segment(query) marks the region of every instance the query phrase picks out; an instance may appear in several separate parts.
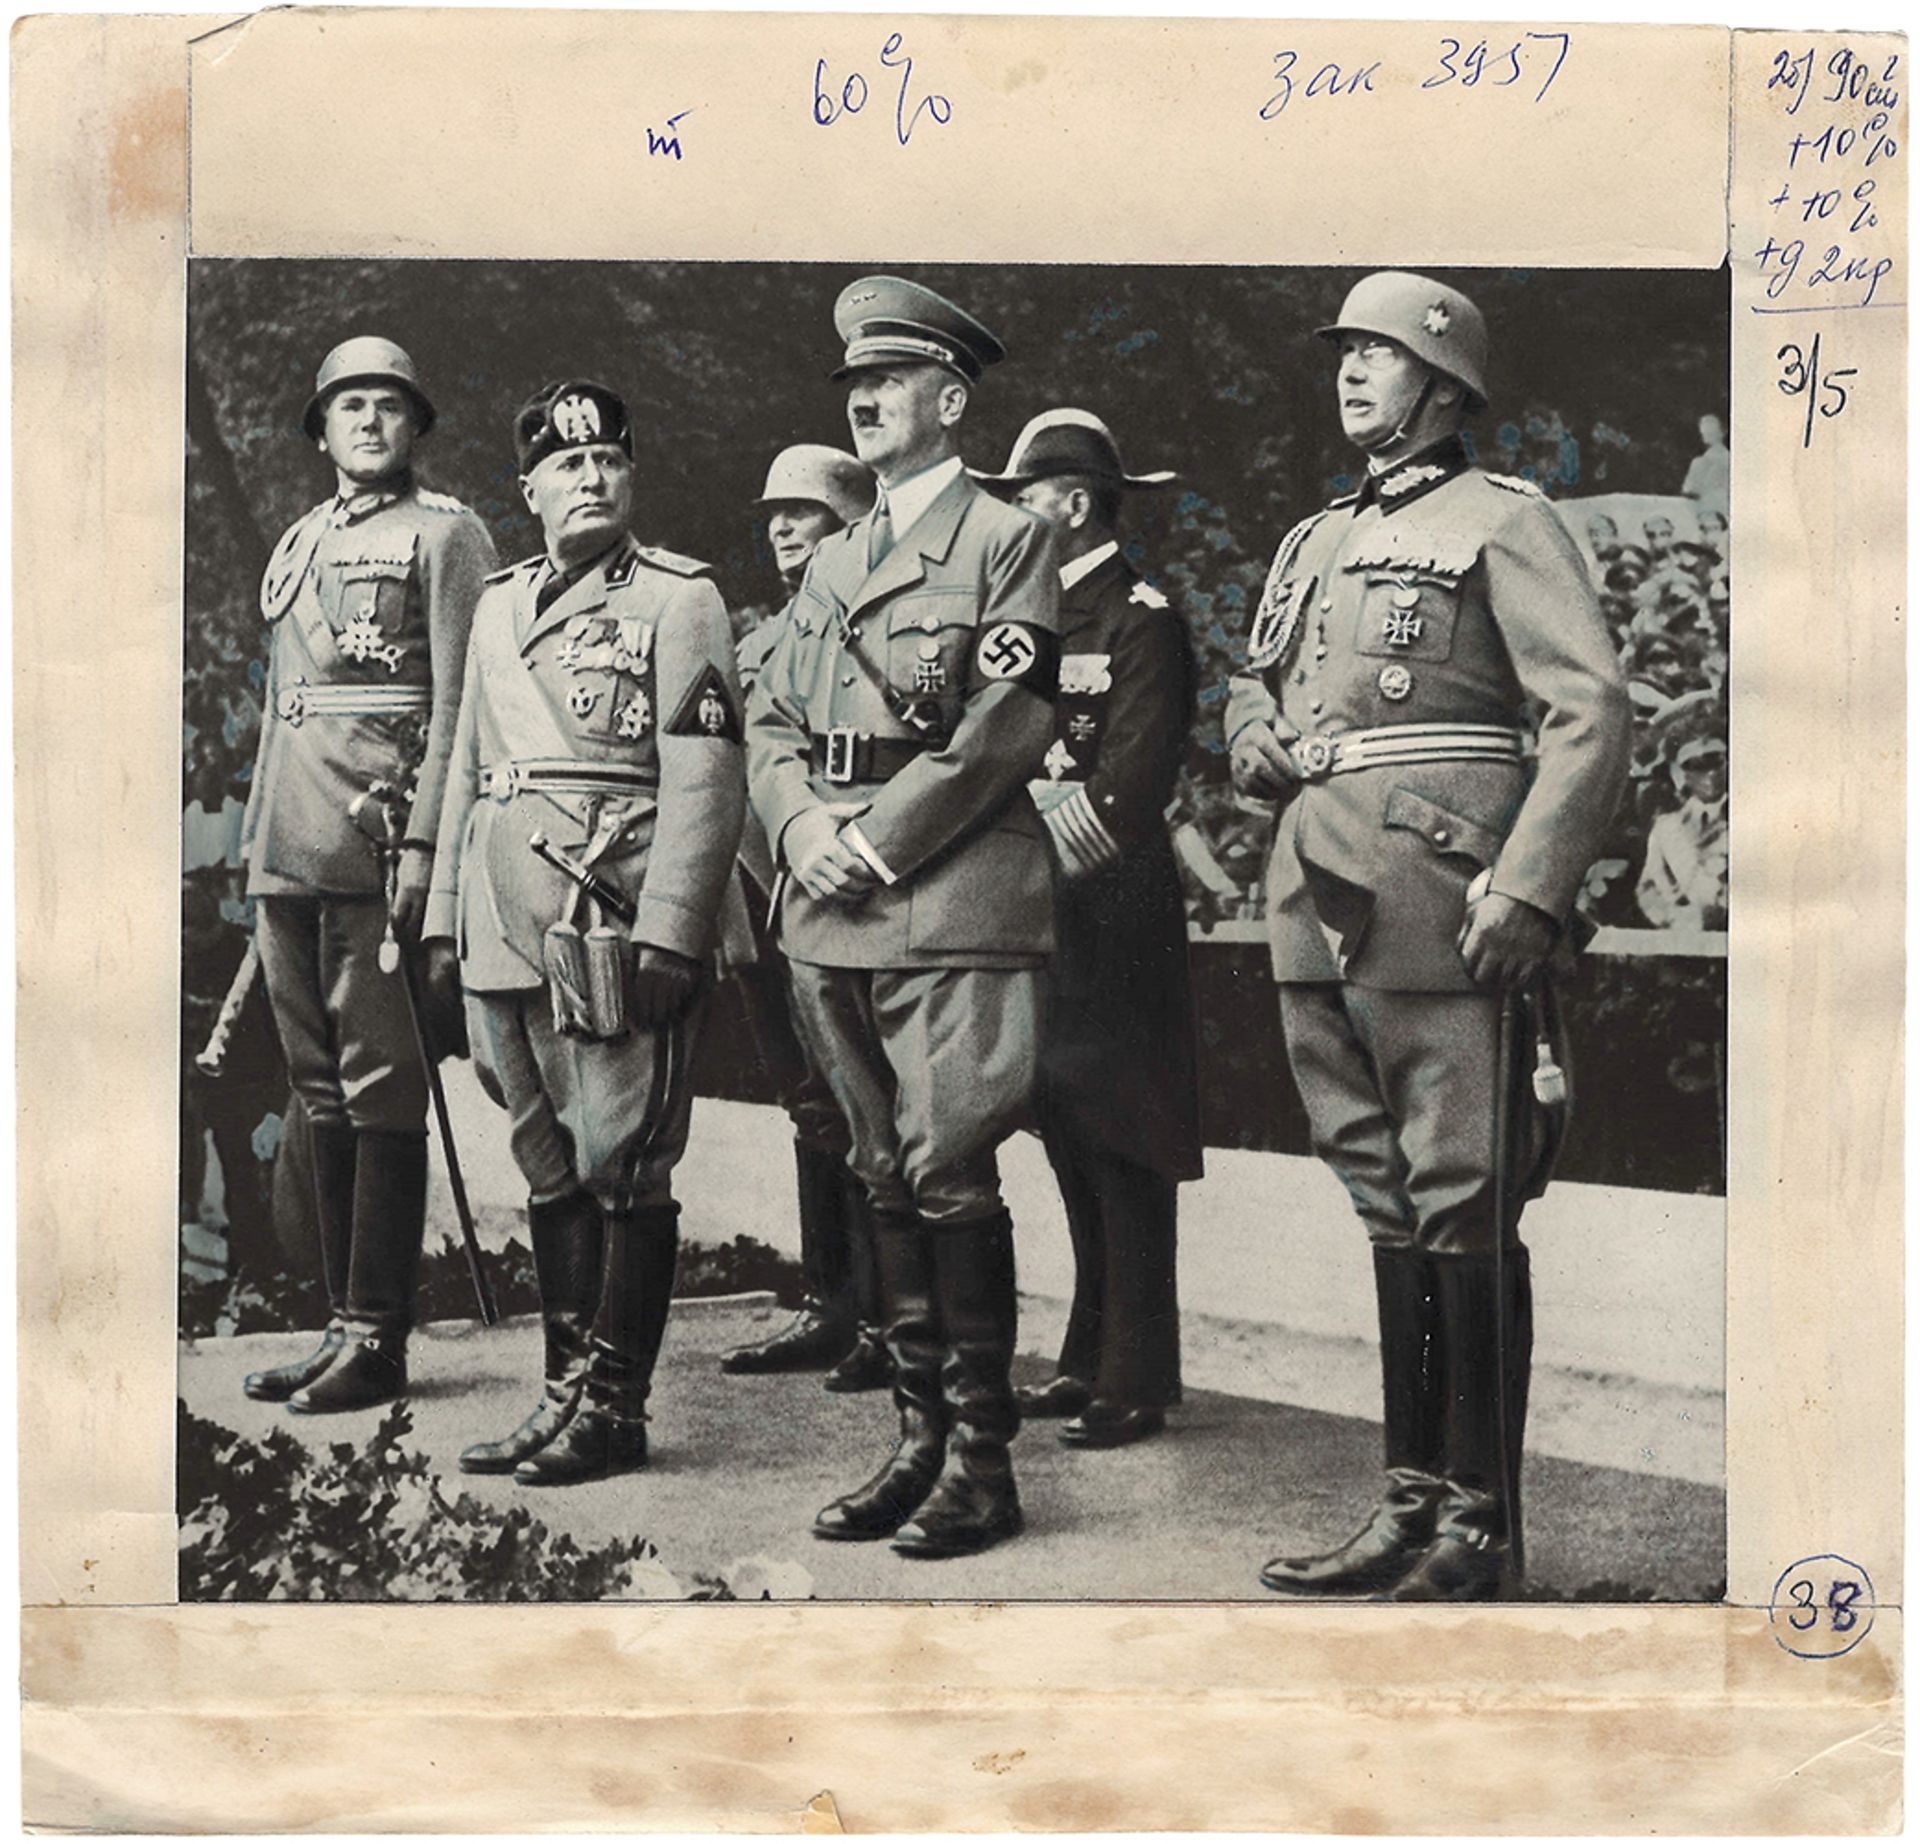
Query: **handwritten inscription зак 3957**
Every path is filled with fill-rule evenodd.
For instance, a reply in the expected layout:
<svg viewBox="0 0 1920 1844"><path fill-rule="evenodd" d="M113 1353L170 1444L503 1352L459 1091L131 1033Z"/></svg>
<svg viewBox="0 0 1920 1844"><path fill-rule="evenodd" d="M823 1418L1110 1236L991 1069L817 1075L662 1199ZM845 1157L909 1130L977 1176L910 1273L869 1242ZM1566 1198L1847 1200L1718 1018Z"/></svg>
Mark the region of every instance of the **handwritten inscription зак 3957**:
<svg viewBox="0 0 1920 1844"><path fill-rule="evenodd" d="M1525 31L1508 41L1479 39L1470 43L1448 35L1437 40L1432 60L1420 77L1419 88L1427 90L1456 86L1461 89L1499 91L1517 87L1535 103L1544 99L1566 62L1573 41L1569 33ZM1385 60L1343 63L1327 60L1309 69L1296 49L1274 52L1268 95L1258 112L1262 121L1276 120L1297 96L1306 101L1376 94L1375 78L1382 76Z"/></svg>

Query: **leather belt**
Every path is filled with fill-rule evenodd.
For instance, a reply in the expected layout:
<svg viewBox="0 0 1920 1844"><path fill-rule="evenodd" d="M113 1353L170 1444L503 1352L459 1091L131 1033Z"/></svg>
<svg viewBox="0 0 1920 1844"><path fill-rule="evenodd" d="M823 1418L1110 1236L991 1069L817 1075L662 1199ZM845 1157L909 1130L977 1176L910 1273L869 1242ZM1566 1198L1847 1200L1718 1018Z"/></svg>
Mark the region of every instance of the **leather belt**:
<svg viewBox="0 0 1920 1844"><path fill-rule="evenodd" d="M525 758L483 766L478 774L481 792L495 799L507 800L523 790L591 796L615 796L658 789L659 779L656 770L616 763L600 763L570 758Z"/></svg>
<svg viewBox="0 0 1920 1844"><path fill-rule="evenodd" d="M1301 738L1289 750L1302 776L1309 781L1370 768L1476 761L1524 761L1526 732L1504 726L1471 724L1421 724L1389 726Z"/></svg>
<svg viewBox="0 0 1920 1844"><path fill-rule="evenodd" d="M810 759L814 771L836 785L886 781L912 761L937 746L921 739L878 736L861 733L849 726L837 726L825 733L810 738Z"/></svg>
<svg viewBox="0 0 1920 1844"><path fill-rule="evenodd" d="M306 716L403 714L431 710L432 692L429 686L404 685L308 684L300 683L280 690L274 706L279 718L297 727Z"/></svg>

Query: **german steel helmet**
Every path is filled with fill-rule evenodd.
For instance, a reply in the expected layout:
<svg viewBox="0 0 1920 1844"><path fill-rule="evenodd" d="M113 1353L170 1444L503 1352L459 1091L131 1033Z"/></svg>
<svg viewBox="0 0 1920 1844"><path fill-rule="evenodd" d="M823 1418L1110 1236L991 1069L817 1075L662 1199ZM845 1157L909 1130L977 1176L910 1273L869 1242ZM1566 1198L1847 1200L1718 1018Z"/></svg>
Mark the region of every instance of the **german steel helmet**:
<svg viewBox="0 0 1920 1844"><path fill-rule="evenodd" d="M800 500L826 506L847 526L871 511L877 493L873 472L853 455L824 444L797 444L781 450L771 463L761 497L752 503L759 506Z"/></svg>
<svg viewBox="0 0 1920 1844"><path fill-rule="evenodd" d="M1485 319L1474 302L1458 290L1419 274L1384 270L1362 278L1349 291L1335 323L1316 329L1319 337L1333 340L1348 332L1374 333L1395 340L1432 368L1465 385L1476 408L1484 408L1488 400L1486 381L1490 351Z"/></svg>
<svg viewBox="0 0 1920 1844"><path fill-rule="evenodd" d="M380 336L357 336L341 342L326 355L316 375L313 394L303 415L303 427L310 438L318 439L322 432L324 404L331 393L345 384L377 380L399 384L415 402L419 434L425 434L435 422L435 409L420 385L412 358L400 346Z"/></svg>

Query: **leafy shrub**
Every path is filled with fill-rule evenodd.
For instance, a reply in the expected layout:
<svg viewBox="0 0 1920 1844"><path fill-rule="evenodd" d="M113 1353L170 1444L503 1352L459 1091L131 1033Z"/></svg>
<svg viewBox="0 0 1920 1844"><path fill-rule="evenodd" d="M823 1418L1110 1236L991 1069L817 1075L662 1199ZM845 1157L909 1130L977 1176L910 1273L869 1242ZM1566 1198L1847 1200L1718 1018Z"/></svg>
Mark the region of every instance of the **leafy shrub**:
<svg viewBox="0 0 1920 1844"><path fill-rule="evenodd" d="M733 1598L721 1580L685 1589L645 1538L618 1540L590 1550L549 1529L522 1506L494 1509L463 1493L449 1502L427 1456L403 1447L413 1423L404 1404L390 1411L362 1448L335 1442L323 1453L311 1452L279 1429L257 1441L195 1416L181 1402L178 1412L179 1593L182 1600L435 1600L496 1601Z"/></svg>

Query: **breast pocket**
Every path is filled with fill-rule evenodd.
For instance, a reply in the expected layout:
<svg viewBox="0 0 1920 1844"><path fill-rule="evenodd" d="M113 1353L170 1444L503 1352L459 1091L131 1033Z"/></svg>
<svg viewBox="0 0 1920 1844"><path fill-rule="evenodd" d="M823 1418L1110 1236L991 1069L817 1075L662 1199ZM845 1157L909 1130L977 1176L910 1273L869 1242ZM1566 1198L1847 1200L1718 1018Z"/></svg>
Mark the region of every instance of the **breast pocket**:
<svg viewBox="0 0 1920 1844"><path fill-rule="evenodd" d="M1387 571L1373 565L1356 572L1363 579L1355 647L1359 654L1417 661L1444 661L1451 656L1460 606L1460 579L1430 571Z"/></svg>
<svg viewBox="0 0 1920 1844"><path fill-rule="evenodd" d="M909 699L935 699L950 713L966 692L969 655L978 620L978 601L972 589L957 589L949 591L924 591L903 598L888 611L885 665L890 682Z"/></svg>
<svg viewBox="0 0 1920 1844"><path fill-rule="evenodd" d="M405 623L412 572L409 562L363 562L340 567L334 583L333 625L343 632L370 625L389 640L395 638Z"/></svg>

